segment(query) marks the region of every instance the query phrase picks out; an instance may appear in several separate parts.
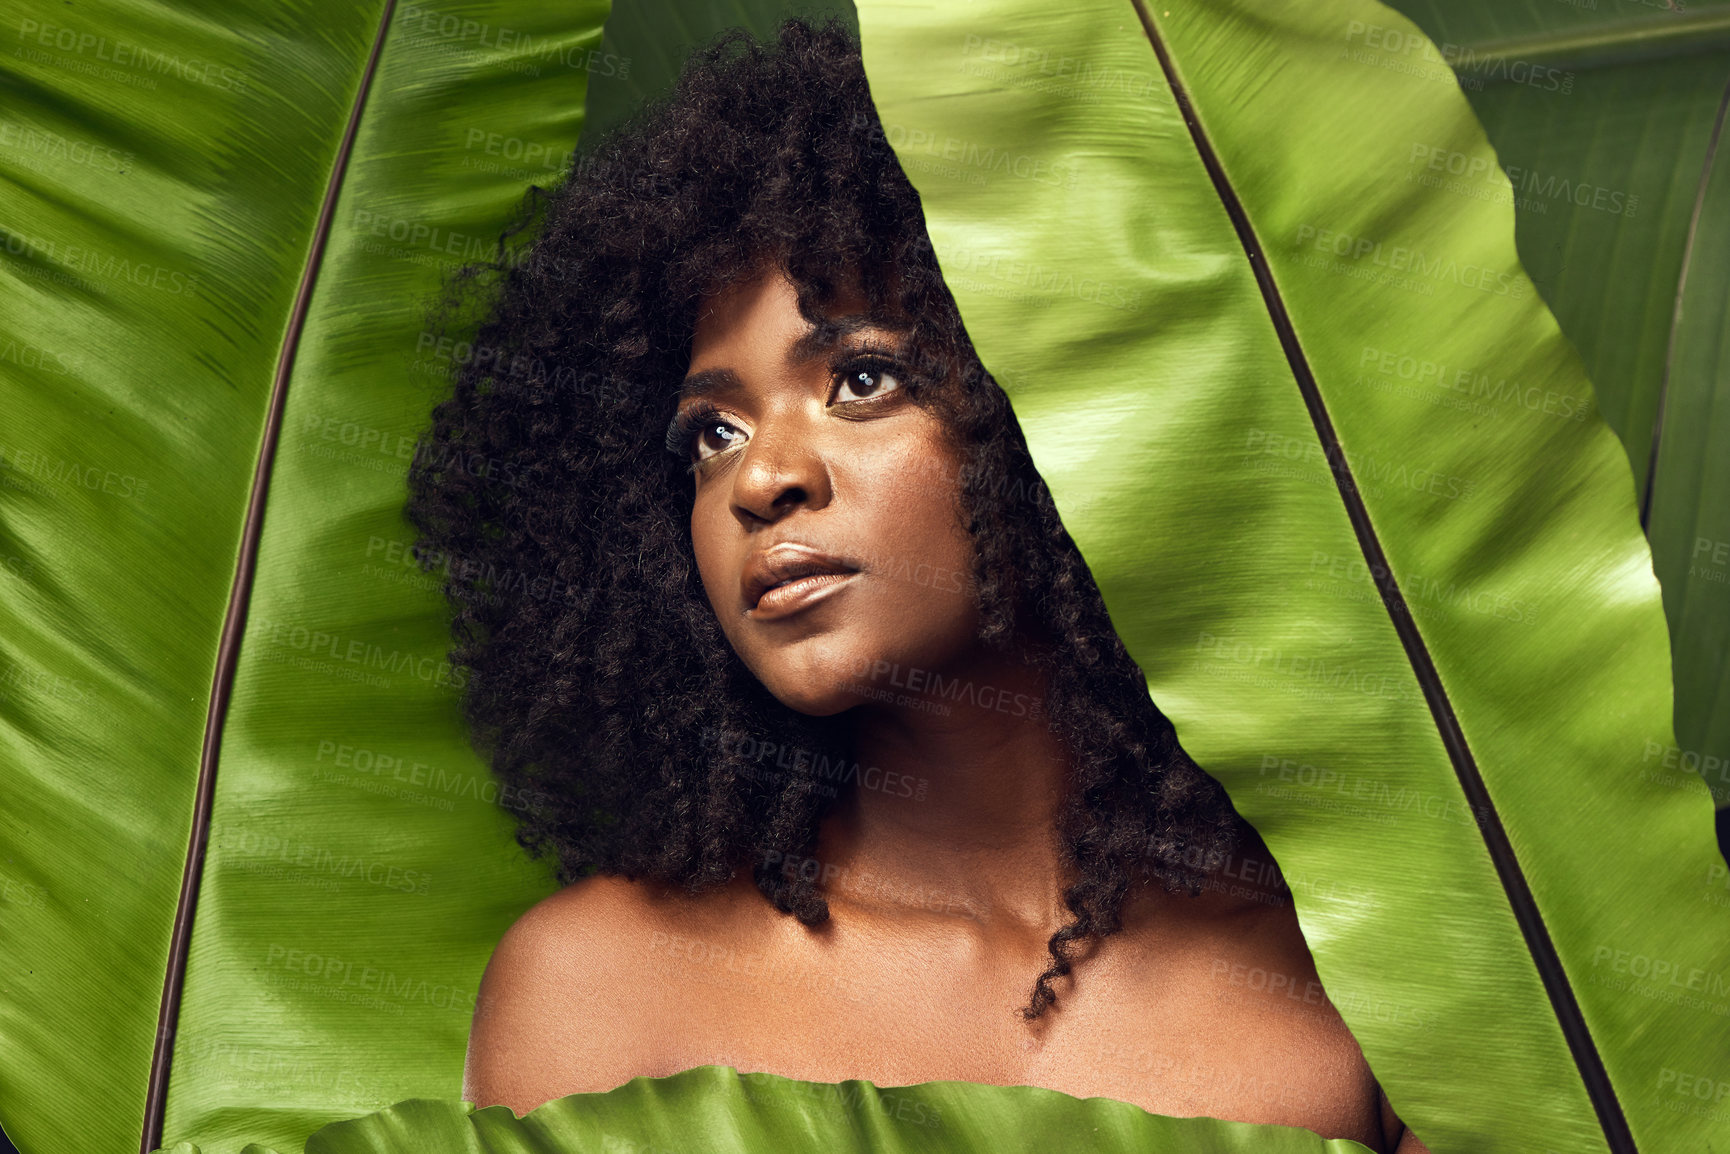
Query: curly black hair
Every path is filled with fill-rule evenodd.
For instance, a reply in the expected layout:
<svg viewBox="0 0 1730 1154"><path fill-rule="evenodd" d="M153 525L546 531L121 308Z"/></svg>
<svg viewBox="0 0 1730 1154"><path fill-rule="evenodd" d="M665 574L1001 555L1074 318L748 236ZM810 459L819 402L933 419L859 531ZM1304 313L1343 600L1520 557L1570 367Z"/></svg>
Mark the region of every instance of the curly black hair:
<svg viewBox="0 0 1730 1154"><path fill-rule="evenodd" d="M1057 999L1052 987L1086 943L1119 931L1125 895L1146 880L1194 896L1245 831L1222 788L1187 757L1110 622L1098 590L1040 481L1006 397L978 360L930 246L918 197L884 137L854 40L843 26L787 21L769 46L735 30L691 56L673 90L580 154L554 191L534 190L494 262L467 270L451 298L484 296L485 318L459 352L452 395L438 404L410 471L408 509L422 566L440 570L454 611L452 663L470 670L463 706L476 745L518 799L519 842L534 855L555 854L562 882L600 872L712 891L749 862L757 887L775 907L813 926L829 916L817 878L780 867L813 849L820 819L857 782L842 721L801 715L773 699L730 648L699 581L689 529L692 497L684 462L663 443L702 298L762 268L779 265L793 282L803 317L822 327L839 292L862 292L872 315L903 330L923 380L950 382L928 395L966 461L955 480L970 535L986 644L1038 637L1048 723L1072 753L1072 781L1057 824L1070 871L1063 897L1073 918L1049 938L1050 959L1021 1014L1036 1019Z"/></svg>

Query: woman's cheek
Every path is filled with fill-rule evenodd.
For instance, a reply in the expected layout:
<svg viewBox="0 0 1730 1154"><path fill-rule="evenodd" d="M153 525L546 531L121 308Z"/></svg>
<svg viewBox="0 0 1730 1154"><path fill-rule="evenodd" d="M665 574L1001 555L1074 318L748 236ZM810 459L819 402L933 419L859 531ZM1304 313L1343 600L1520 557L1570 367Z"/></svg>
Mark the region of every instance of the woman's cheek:
<svg viewBox="0 0 1730 1154"><path fill-rule="evenodd" d="M690 526L693 551L704 590L718 618L725 620L734 601L728 597L729 587L736 591L737 573L731 586L727 579L728 561L725 538L714 529L715 515L726 516L725 505L718 508L712 495L699 492L693 508Z"/></svg>

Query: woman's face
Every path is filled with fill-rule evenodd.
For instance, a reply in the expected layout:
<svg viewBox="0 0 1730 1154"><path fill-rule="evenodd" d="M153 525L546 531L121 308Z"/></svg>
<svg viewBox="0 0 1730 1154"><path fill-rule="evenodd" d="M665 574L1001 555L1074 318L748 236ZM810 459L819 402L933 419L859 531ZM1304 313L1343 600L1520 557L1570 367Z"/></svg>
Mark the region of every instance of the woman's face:
<svg viewBox="0 0 1730 1154"><path fill-rule="evenodd" d="M958 516L958 460L935 413L912 402L899 355L904 343L896 332L864 319L862 298L842 299L834 315L842 331L833 344L821 344L797 308L795 290L778 270L736 283L707 301L697 324L677 414L696 467L691 533L702 582L725 634L746 665L779 701L803 713L824 717L859 704L893 684L905 684L912 670L947 672L978 644L971 542Z"/></svg>

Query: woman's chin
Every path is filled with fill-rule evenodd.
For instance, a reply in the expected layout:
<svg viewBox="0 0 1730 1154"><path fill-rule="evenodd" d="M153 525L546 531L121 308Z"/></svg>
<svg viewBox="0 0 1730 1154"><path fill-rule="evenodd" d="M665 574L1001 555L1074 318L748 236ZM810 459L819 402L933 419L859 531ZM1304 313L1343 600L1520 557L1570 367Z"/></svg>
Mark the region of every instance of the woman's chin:
<svg viewBox="0 0 1730 1154"><path fill-rule="evenodd" d="M770 691L781 704L801 714L812 717L830 717L862 704L866 699L856 692L850 692L845 686L835 685L816 689L806 686L781 688L770 686Z"/></svg>
<svg viewBox="0 0 1730 1154"><path fill-rule="evenodd" d="M812 717L830 717L874 700L875 694L868 678L856 676L851 672L856 663L870 669L870 662L824 660L799 664L798 668L780 670L781 676L758 676L776 700L794 711Z"/></svg>

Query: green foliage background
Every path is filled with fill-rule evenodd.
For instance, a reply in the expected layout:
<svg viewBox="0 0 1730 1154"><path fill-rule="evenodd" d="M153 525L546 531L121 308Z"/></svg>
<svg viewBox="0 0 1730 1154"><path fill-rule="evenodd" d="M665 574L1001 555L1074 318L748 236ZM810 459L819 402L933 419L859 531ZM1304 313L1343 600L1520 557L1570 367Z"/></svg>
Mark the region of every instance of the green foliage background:
<svg viewBox="0 0 1730 1154"><path fill-rule="evenodd" d="M455 1098L474 990L492 943L552 882L511 843L509 805L463 742L436 584L407 562L401 479L427 411L467 348L426 325L447 275L490 249L529 184L556 181L584 122L614 124L718 26L772 27L778 8L430 3L99 2L15 7L0 34L0 980L0 1122L25 1152L137 1146L205 744L220 753L162 1134L224 1151L254 1140L292 1151L318 1126L410 1097ZM1721 1117L1675 1110L1677 1077L1722 1079L1727 881L1686 750L1725 800L1726 516L1719 389L1730 208L1709 157L1726 77L1724 6L1409 4L1438 47L1368 0L1258 4L1195 0L1150 12L1258 234L1397 574L1532 608L1530 623L1443 592L1414 608L1641 1145L1721 1138ZM1281 857L1325 981L1402 1114L1436 1150L1603 1149L1590 1108L1423 698L1368 576L1269 314L1130 4L1056 10L984 0L967 6L861 6L868 72L977 344L1014 399L1042 467L1162 705ZM1417 294L1361 278L1377 257L1311 259L1321 230L1439 249L1528 291ZM1602 407L1611 430L1496 397L1446 409L1400 375L1406 353ZM1625 979L1634 956L1705 976L1706 1010L1640 993ZM1650 471L1652 536L1675 648L1680 742L1671 736L1663 618L1637 521ZM211 710L223 621L232 603L246 612L231 701ZM1469 483L1467 500L1401 490L1399 469ZM237 590L249 507L263 511L254 576ZM1095 80L1040 74L1035 59L1087 62ZM1073 287L1090 276L1137 302L1117 309ZM1458 155L1476 184L1426 184L1429 175ZM1005 172L964 159L991 148L1015 159ZM1304 786L1330 771L1346 802Z"/></svg>
<svg viewBox="0 0 1730 1154"><path fill-rule="evenodd" d="M1471 4L1400 0L1394 3L1434 41L1424 64L1435 72L1457 65L1461 85L1509 174L1520 260L1587 365L1604 418L1623 440L1647 519L1674 647L1677 745L1650 754L1652 769L1702 772L1721 810L1730 800L1730 460L1726 452L1724 328L1730 313L1730 174L1716 151L1730 85L1730 7L1718 2L1667 5L1618 0L1589 5L1553 3ZM1424 155L1425 172L1460 194L1482 195L1482 180L1458 181L1442 157Z"/></svg>

